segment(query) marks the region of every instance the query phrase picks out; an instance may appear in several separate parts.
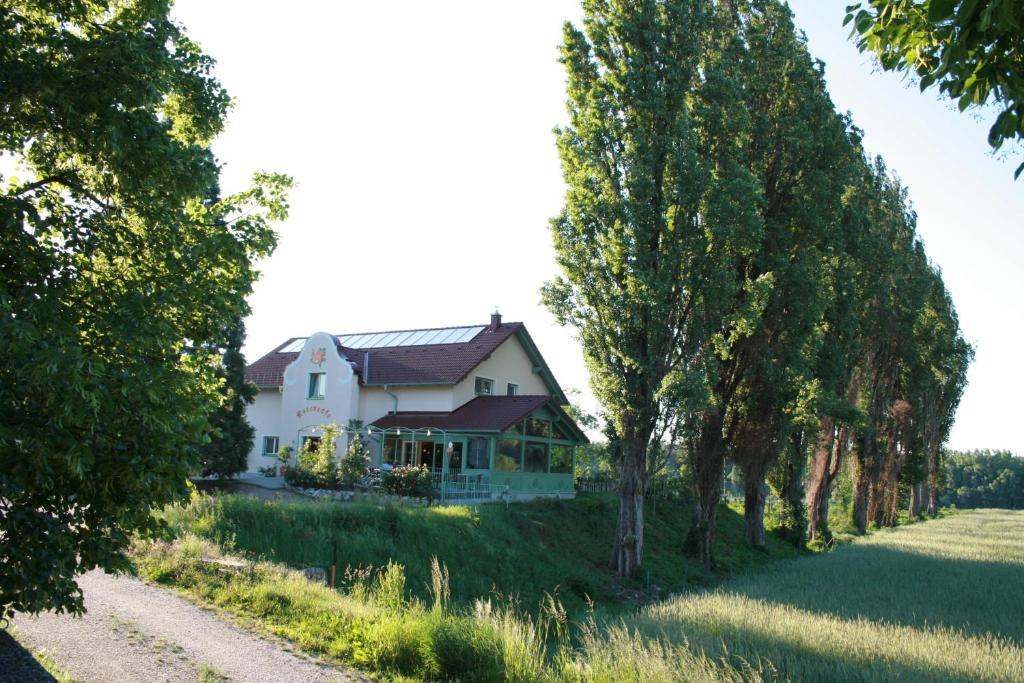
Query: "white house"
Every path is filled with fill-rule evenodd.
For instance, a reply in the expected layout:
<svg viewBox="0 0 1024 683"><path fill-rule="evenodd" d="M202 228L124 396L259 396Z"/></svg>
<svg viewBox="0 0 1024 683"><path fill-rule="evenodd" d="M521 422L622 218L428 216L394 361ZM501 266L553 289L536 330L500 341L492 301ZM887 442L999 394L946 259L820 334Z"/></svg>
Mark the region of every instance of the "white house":
<svg viewBox="0 0 1024 683"><path fill-rule="evenodd" d="M318 439L320 425L333 422L346 427L353 420L361 422L361 437L368 442L375 463L426 465L431 468L439 485L473 485L476 489L509 491L513 496L573 495L575 447L587 439L563 407L569 402L522 323L503 323L498 313L485 325L335 335L321 332L306 338L291 338L249 366L245 377L260 389L246 414L255 431L254 450L249 454L248 471L276 464L275 454L285 443L300 448L307 439Z"/></svg>

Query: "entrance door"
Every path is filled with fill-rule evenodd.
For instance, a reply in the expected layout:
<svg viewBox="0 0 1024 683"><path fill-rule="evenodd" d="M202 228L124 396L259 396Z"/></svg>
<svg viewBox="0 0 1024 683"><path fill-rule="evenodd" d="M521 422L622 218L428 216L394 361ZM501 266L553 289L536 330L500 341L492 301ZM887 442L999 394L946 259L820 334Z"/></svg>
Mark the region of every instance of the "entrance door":
<svg viewBox="0 0 1024 683"><path fill-rule="evenodd" d="M419 453L417 465L421 466L425 466L433 471L434 467L434 444L431 442L419 442Z"/></svg>

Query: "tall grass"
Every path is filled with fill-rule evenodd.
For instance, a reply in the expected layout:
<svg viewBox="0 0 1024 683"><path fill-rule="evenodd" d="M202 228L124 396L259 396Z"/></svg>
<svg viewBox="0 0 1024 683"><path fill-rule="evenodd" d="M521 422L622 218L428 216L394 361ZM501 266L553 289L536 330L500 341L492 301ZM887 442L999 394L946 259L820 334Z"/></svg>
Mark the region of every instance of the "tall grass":
<svg viewBox="0 0 1024 683"><path fill-rule="evenodd" d="M447 569L434 561L433 600L429 603L408 596L402 566L392 563L374 572L359 572L345 593L309 581L301 573L266 562L254 563L235 573L212 561L223 557L219 545L188 534L172 543L143 542L136 545L134 556L141 574L151 580L172 584L237 616L249 618L255 627L290 640L305 651L371 671L437 681L519 682L660 681L729 679L740 680L740 672L683 648L663 647L616 628L604 636L591 620L578 650L571 643L567 615L556 600L550 599L538 618L519 611L513 603L500 604L488 599L477 600L469 610L447 606ZM632 648L628 658L608 648Z"/></svg>
<svg viewBox="0 0 1024 683"><path fill-rule="evenodd" d="M827 554L778 563L757 574L739 577L717 590L679 597L647 608L628 622L641 635L686 645L737 665L769 665L789 678L805 680L1024 680L1024 512L980 511L878 533Z"/></svg>
<svg viewBox="0 0 1024 683"><path fill-rule="evenodd" d="M1024 512L977 511L870 535L832 552L774 562L736 576L718 588L687 593L616 618L588 609L567 613L560 600L537 587L539 609L528 609L493 590L456 598L455 586L461 574L494 568L494 574L549 578L567 563L581 562L576 545L587 547L587 540L537 532L537 522L551 523L545 508L493 508L491 513L462 508L402 512L319 506L264 506L270 520L258 521L259 504L226 498L168 511L168 521L183 534L175 546L141 545L137 556L142 571L151 578L171 583L294 641L303 649L368 670L429 680L653 681L704 680L1024 680ZM399 559L400 548L382 562L349 571L342 591L330 590L270 562L257 562L251 569L231 576L197 560L200 555L220 553L221 544L252 545L260 532L271 545L280 538L283 514L302 524L332 524L359 539L396 523L399 538L421 550L447 531L467 534L473 547L488 541L481 528L508 527L494 536L505 541L507 563L549 563L548 567L497 567L501 553L485 551L460 563L442 561L424 549L423 578L415 580ZM597 509L562 507L573 529ZM515 547L534 544L543 540L545 556L530 556ZM430 538L412 541L409 530L429 527ZM280 548L265 548L262 557L274 556ZM297 543L288 552L303 552Z"/></svg>
<svg viewBox="0 0 1024 683"><path fill-rule="evenodd" d="M605 572L617 505L613 495L591 494L572 501L543 500L510 506L453 506L421 508L314 502L264 502L248 496L197 496L189 505L169 507L162 514L176 534L192 533L256 559L296 566L329 566L336 548L339 573L347 568L379 567L393 561L404 566L409 590L419 598L427 599L432 581L431 557L452 569L449 583L452 601L467 608L481 596L503 601L510 597L531 611L549 594L555 594L572 614L583 614L595 603L605 610L633 605L622 600L625 590L653 599L698 586L714 585L718 580L684 555L681 540L686 534L691 516L687 501L661 502L649 512L644 571L623 586ZM736 512L723 510L718 550L724 575L797 554L793 546L770 537L768 553L757 552L742 542L742 519Z"/></svg>

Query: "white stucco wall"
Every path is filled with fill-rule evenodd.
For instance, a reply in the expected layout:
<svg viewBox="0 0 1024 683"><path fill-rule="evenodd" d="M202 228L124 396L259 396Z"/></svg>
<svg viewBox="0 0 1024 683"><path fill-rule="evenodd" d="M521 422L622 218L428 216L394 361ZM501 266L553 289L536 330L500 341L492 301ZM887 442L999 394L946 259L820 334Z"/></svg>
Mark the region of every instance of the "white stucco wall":
<svg viewBox="0 0 1024 683"><path fill-rule="evenodd" d="M334 422L344 426L350 419L358 418L358 380L347 360L338 353L331 335L319 331L308 339L298 358L285 369L280 424L282 445L291 444L296 448L300 447L301 436L313 435L317 427L323 424ZM316 372L326 373L326 380L323 399L312 399L308 398L309 374Z"/></svg>
<svg viewBox="0 0 1024 683"><path fill-rule="evenodd" d="M453 388L449 386L412 386L390 385L387 390L398 397L397 410L402 411L450 411L457 407L453 402ZM368 424L395 410L395 399L386 392L382 386L361 386L359 400L359 418Z"/></svg>
<svg viewBox="0 0 1024 683"><path fill-rule="evenodd" d="M279 436L282 393L277 388L260 390L253 403L246 407L246 419L254 427L254 434L253 447L247 459L247 471L256 472L258 468L276 464L276 460L262 456L263 436Z"/></svg>
<svg viewBox="0 0 1024 683"><path fill-rule="evenodd" d="M495 381L495 395L506 395L508 382L519 384L519 395L550 395L549 391L539 374L533 373L533 365L516 337L512 336L495 349L491 356L470 372L468 376L456 385L453 390L453 402L456 408L475 397L475 377L485 377Z"/></svg>

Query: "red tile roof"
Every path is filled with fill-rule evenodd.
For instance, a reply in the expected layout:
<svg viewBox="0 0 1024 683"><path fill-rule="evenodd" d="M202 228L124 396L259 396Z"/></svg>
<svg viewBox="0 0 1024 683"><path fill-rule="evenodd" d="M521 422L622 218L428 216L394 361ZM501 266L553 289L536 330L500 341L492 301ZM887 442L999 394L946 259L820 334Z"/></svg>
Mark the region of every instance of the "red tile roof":
<svg viewBox="0 0 1024 683"><path fill-rule="evenodd" d="M348 359L364 384L382 385L421 384L455 384L464 378L502 343L523 327L522 322L501 323L495 331L488 326L470 340L463 343L357 349L338 346L338 350ZM284 353L280 351L299 338L291 338L247 367L246 379L262 387L282 386L284 369L298 357L298 353Z"/></svg>
<svg viewBox="0 0 1024 683"><path fill-rule="evenodd" d="M409 411L388 414L372 423L373 427L419 429L428 428L451 431L463 430L500 432L523 420L540 407L546 406L560 416L572 429L582 441L587 442L586 437L571 418L561 408L551 396L539 395L524 395L520 396L481 396L474 398L452 412L431 412Z"/></svg>

